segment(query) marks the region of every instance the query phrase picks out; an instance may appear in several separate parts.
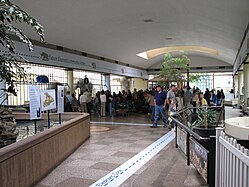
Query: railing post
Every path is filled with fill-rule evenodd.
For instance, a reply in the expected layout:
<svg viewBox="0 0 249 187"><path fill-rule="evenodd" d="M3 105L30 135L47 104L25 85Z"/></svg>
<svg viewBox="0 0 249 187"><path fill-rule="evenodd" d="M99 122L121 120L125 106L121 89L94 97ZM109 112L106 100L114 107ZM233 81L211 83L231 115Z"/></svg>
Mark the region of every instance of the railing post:
<svg viewBox="0 0 249 187"><path fill-rule="evenodd" d="M187 137L186 145L187 143L186 148L187 160L187 164L189 167L190 163L190 136L189 132L187 132L187 136L186 139Z"/></svg>
<svg viewBox="0 0 249 187"><path fill-rule="evenodd" d="M215 187L215 175L216 171L215 170L215 151L216 153L215 146L216 142L215 141L216 137L214 136L212 137L210 137L209 142L209 146L208 163L208 181L209 187Z"/></svg>
<svg viewBox="0 0 249 187"><path fill-rule="evenodd" d="M223 130L224 129L219 127L217 128L216 129L216 157L215 162L216 160L215 165L215 187L219 187L220 173L220 148L219 137L221 133Z"/></svg>
<svg viewBox="0 0 249 187"><path fill-rule="evenodd" d="M225 120L225 106L223 102L223 123Z"/></svg>
<svg viewBox="0 0 249 187"><path fill-rule="evenodd" d="M175 147L178 148L177 139L177 129L178 127L176 121L175 124Z"/></svg>

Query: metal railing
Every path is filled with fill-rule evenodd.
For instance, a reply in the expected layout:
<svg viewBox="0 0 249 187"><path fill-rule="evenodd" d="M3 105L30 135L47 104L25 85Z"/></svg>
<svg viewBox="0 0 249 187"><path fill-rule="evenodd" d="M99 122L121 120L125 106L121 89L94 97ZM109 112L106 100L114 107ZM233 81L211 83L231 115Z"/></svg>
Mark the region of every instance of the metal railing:
<svg viewBox="0 0 249 187"><path fill-rule="evenodd" d="M215 136L205 137L203 137L198 134L188 127L187 122L190 120L189 117L194 114L194 110L199 108L195 107L190 107L192 108L186 108L180 111L175 113L174 115L170 116L171 118L175 123L175 129L176 127L175 134L175 138L176 148L181 147L178 143L179 139L182 134L177 135L179 132L185 134L184 138L186 142L183 143L186 149L187 150L182 152L185 152L187 159L187 165L190 165L191 161L195 166L194 161L192 156L193 152L193 148L192 145L194 144L198 147L203 150L207 156L206 161L205 161L207 165L206 167L207 171L204 177L204 175L202 175L210 187L215 186ZM207 107L217 109L217 118L216 126L218 126L219 125L221 121L225 120L225 114L224 116L225 110L223 103L221 106L211 107ZM201 173L200 171L197 172Z"/></svg>
<svg viewBox="0 0 249 187"><path fill-rule="evenodd" d="M248 187L249 185L249 150L237 143L237 141L233 138L229 137L223 132L223 128L217 128L216 131L216 162L215 175L216 173L215 180L215 186L218 187Z"/></svg>

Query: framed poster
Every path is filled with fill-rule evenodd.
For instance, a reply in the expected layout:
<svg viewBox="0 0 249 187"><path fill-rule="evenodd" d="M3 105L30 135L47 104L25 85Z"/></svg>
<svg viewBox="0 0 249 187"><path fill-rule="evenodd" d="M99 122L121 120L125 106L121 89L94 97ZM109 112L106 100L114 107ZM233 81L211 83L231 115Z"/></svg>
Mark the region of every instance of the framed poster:
<svg viewBox="0 0 249 187"><path fill-rule="evenodd" d="M58 107L57 109L58 113L63 113L64 111L64 93L65 95L64 90L64 86L58 86L57 89L57 107Z"/></svg>
<svg viewBox="0 0 249 187"><path fill-rule="evenodd" d="M30 120L37 119L41 119L41 105L40 94L40 90L38 86L30 85L29 88L29 94L30 102L29 100L30 106Z"/></svg>
<svg viewBox="0 0 249 187"><path fill-rule="evenodd" d="M40 91L41 103L41 110L44 111L55 109L56 109L56 101L55 90L53 89L49 90L42 90Z"/></svg>

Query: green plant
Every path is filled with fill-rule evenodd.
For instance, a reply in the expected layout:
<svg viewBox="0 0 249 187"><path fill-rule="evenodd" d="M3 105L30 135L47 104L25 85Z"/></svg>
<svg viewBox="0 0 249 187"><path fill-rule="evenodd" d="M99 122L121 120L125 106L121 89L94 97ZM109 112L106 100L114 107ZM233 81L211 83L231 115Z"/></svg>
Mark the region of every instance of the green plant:
<svg viewBox="0 0 249 187"><path fill-rule="evenodd" d="M199 121L196 121L192 123L191 124L188 120L187 125L190 129L193 129L197 123Z"/></svg>
<svg viewBox="0 0 249 187"><path fill-rule="evenodd" d="M9 93L16 95L16 91L15 87L18 81L25 77L26 73L24 69L19 62L26 62L21 56L16 55L15 50L15 44L12 38L12 35L16 35L21 41L27 44L30 51L33 51L33 46L30 40L20 29L16 27L13 23L24 23L31 26L39 35L41 41L44 41L44 31L42 25L39 24L36 19L31 16L23 10L18 6L12 3L8 0L1 0L0 3L0 43L9 50L9 55L0 55L0 80L6 83L7 87L6 89L2 89L4 92Z"/></svg>
<svg viewBox="0 0 249 187"><path fill-rule="evenodd" d="M208 128L208 126L213 125L215 125L217 118L216 120L217 114L217 113L215 109L213 108L199 108L198 111L197 116L197 120L192 123L191 124L188 120L187 125L190 129L192 129L196 126L198 126Z"/></svg>
<svg viewBox="0 0 249 187"><path fill-rule="evenodd" d="M194 73L196 74L190 74L189 77L189 82L195 83L198 82L198 81L203 75L199 73Z"/></svg>
<svg viewBox="0 0 249 187"><path fill-rule="evenodd" d="M186 56L184 52L181 52L179 56L174 57L170 54L165 54L164 58L164 62L162 64L162 68L159 76L166 80L167 81L177 82L180 81L186 81L186 79L184 75L189 69L189 68L188 64L190 63L190 59Z"/></svg>

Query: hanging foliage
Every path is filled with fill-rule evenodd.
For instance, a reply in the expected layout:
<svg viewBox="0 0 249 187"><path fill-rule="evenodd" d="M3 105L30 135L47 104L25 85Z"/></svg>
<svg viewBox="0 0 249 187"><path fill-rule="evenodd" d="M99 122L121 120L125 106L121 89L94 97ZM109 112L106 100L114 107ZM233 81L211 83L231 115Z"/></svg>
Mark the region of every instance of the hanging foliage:
<svg viewBox="0 0 249 187"><path fill-rule="evenodd" d="M44 41L44 31L42 25L39 24L36 19L31 16L23 10L18 6L12 3L8 0L0 0L0 43L9 50L9 55L0 55L0 81L6 82L7 88L2 90L6 91L4 92L10 93L16 95L16 91L15 87L18 80L25 77L26 73L23 67L21 67L20 62L26 62L22 57L15 54L15 44L11 36L15 35L23 42L27 44L30 51L32 51L33 47L32 43L28 37L18 28L11 23L24 23L28 25L37 32L39 36L41 41Z"/></svg>

